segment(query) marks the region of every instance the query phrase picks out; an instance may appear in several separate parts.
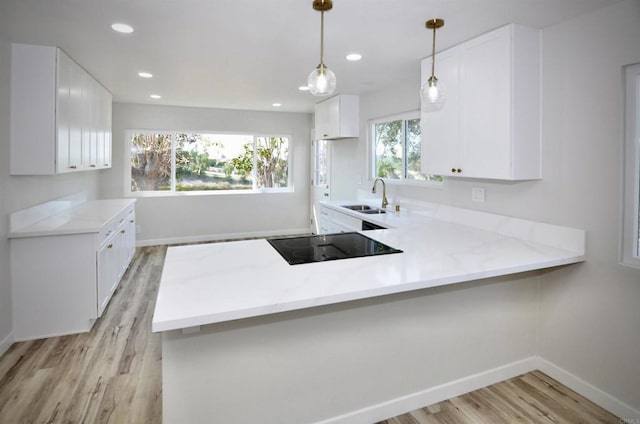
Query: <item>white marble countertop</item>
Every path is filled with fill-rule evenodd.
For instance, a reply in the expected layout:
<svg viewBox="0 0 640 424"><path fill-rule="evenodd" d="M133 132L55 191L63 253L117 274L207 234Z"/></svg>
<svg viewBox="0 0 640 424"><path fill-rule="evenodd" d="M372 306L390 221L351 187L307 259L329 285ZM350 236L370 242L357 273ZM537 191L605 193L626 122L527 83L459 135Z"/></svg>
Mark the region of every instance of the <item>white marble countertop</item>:
<svg viewBox="0 0 640 424"><path fill-rule="evenodd" d="M90 233L97 233L106 224L114 218L124 209L135 203L135 199L107 199L107 200L75 201L60 200L50 202L14 213L11 217L10 229L8 237L13 238Z"/></svg>
<svg viewBox="0 0 640 424"><path fill-rule="evenodd" d="M335 210L389 227L384 230L367 231L365 235L400 250L404 253L295 265L289 265L266 240L256 240L172 247L168 249L152 324L153 332L160 332L209 324L438 286L574 263L584 261L584 231L451 207L435 205L409 211L372 216L361 214L339 207L353 202L334 202L326 205Z"/></svg>

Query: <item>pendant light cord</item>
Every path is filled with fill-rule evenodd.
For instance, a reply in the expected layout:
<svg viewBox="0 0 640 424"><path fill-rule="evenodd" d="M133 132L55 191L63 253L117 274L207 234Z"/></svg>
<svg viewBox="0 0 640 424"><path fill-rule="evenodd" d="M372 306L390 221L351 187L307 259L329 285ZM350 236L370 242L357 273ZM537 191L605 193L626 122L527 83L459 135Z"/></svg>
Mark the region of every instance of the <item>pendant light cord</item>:
<svg viewBox="0 0 640 424"><path fill-rule="evenodd" d="M324 56L323 52L324 42L324 10L321 10L321 30L320 51L320 63L322 68L324 68ZM323 3L324 5L324 0Z"/></svg>
<svg viewBox="0 0 640 424"><path fill-rule="evenodd" d="M433 32L432 51L432 66L431 79L435 79L435 56L436 36L436 27L434 24ZM437 19L434 19L434 23L435 21Z"/></svg>

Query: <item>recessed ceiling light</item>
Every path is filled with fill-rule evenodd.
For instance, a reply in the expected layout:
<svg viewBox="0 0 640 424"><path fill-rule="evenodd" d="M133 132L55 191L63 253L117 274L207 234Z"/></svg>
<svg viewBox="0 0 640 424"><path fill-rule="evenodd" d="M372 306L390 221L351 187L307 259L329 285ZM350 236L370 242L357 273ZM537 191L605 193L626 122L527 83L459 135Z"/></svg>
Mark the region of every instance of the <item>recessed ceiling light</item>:
<svg viewBox="0 0 640 424"><path fill-rule="evenodd" d="M308 85L303 85L305 86L300 86L297 88L301 91L309 91L309 89L310 89Z"/></svg>
<svg viewBox="0 0 640 424"><path fill-rule="evenodd" d="M350 61L357 61L361 60L362 56L360 54L356 53L351 53L346 56L346 59Z"/></svg>
<svg viewBox="0 0 640 424"><path fill-rule="evenodd" d="M154 76L151 73L147 72L139 72L138 75L143 78L151 78Z"/></svg>
<svg viewBox="0 0 640 424"><path fill-rule="evenodd" d="M115 23L111 25L111 27L114 31L122 33L131 33L135 30L131 26L123 23Z"/></svg>
<svg viewBox="0 0 640 424"><path fill-rule="evenodd" d="M275 107L280 107L283 105L280 103L272 103L272 106Z"/></svg>
<svg viewBox="0 0 640 424"><path fill-rule="evenodd" d="M157 94L152 94L151 93L150 98L155 99L161 99L161 96Z"/></svg>

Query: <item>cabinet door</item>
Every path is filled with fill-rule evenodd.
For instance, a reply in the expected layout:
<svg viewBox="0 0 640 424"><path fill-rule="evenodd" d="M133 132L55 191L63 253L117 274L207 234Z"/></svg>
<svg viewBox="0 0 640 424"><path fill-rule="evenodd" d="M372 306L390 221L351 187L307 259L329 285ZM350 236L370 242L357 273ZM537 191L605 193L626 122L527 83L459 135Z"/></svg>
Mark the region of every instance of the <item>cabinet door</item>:
<svg viewBox="0 0 640 424"><path fill-rule="evenodd" d="M57 58L56 77L57 81L56 104L56 124L57 128L56 139L56 171L59 173L69 172L74 170L70 162L70 118L71 114L70 107L71 103L70 90L70 75L72 62L70 58L60 50L57 50Z"/></svg>
<svg viewBox="0 0 640 424"><path fill-rule="evenodd" d="M111 239L103 248L99 250L97 260L98 267L97 304L98 316L101 316L109 301L113 292L112 290L114 283L117 284L117 263L118 257L115 239Z"/></svg>
<svg viewBox="0 0 640 424"><path fill-rule="evenodd" d="M325 137L330 138L340 137L340 96L335 96L331 98L324 101L324 118L325 122L324 125L326 134Z"/></svg>
<svg viewBox="0 0 640 424"><path fill-rule="evenodd" d="M92 127L93 105L93 86L91 77L85 73L83 76L82 91L82 107L83 111L82 118L82 160L84 166L89 167L91 160Z"/></svg>
<svg viewBox="0 0 640 424"><path fill-rule="evenodd" d="M91 168L95 168L97 166L98 150L98 135L99 129L97 124L99 113L99 97L98 84L90 77L91 97L90 99L91 103L88 119L90 130L89 164L87 165Z"/></svg>
<svg viewBox="0 0 640 424"><path fill-rule="evenodd" d="M112 94L105 89L103 89L102 103L103 102L101 119L104 132L104 147L103 160L101 164L103 168L110 168L112 163L112 132L111 128L112 124Z"/></svg>
<svg viewBox="0 0 640 424"><path fill-rule="evenodd" d="M336 95L317 104L315 108L315 139L322 139L354 138L359 136L359 111L358 97L354 95Z"/></svg>
<svg viewBox="0 0 640 424"><path fill-rule="evenodd" d="M118 229L117 239L118 263L117 270L118 278L118 282L125 272L128 266L129 262L129 256L130 250L127 242L129 238L128 233L129 229L125 222Z"/></svg>
<svg viewBox="0 0 640 424"><path fill-rule="evenodd" d="M460 156L460 90L459 59L458 50L452 49L436 55L436 75L445 88L446 102L441 110L433 112L421 114L422 153L421 162L421 172L439 175L458 175L457 170L462 168ZM431 58L422 61L422 84L426 81L431 72Z"/></svg>
<svg viewBox="0 0 640 424"><path fill-rule="evenodd" d="M136 246L136 234L135 213L131 212L128 216L126 226L126 233L125 243L127 251L126 260L126 264L124 265L125 271L132 259L135 254Z"/></svg>
<svg viewBox="0 0 640 424"><path fill-rule="evenodd" d="M93 162L92 167L103 167L104 161L105 142L104 113L104 91L106 91L100 84L94 81L94 110L93 119L96 135L96 149L94 157L95 162Z"/></svg>
<svg viewBox="0 0 640 424"><path fill-rule="evenodd" d="M327 101L323 101L315 105L315 139L330 139L330 123L328 105Z"/></svg>
<svg viewBox="0 0 640 424"><path fill-rule="evenodd" d="M82 167L82 119L83 113L82 94L83 76L84 72L77 63L72 62L70 68L70 106L69 110L70 114L69 121L70 125L69 142L69 163L70 167L76 167L73 169L78 169Z"/></svg>
<svg viewBox="0 0 640 424"><path fill-rule="evenodd" d="M465 97L461 105L462 157L462 176L471 177L509 179L511 167L510 128L511 117L510 86L511 76L510 57L510 27L504 27L462 45L460 53L460 70L461 92Z"/></svg>

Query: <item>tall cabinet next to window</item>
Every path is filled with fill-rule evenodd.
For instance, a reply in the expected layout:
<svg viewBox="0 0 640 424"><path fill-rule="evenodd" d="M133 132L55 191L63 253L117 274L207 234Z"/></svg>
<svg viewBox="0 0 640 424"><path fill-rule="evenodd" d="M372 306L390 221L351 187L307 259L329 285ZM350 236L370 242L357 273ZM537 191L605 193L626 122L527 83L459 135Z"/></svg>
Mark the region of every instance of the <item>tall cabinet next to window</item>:
<svg viewBox="0 0 640 424"><path fill-rule="evenodd" d="M111 167L111 114L112 96L106 89L59 48L20 44L12 44L11 109L11 175L49 175Z"/></svg>

